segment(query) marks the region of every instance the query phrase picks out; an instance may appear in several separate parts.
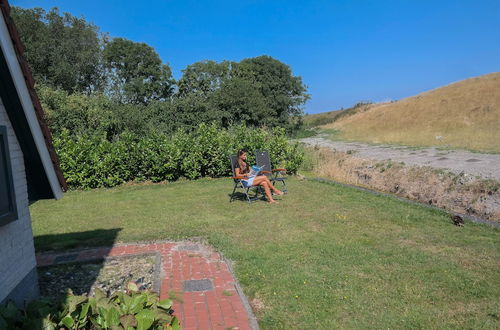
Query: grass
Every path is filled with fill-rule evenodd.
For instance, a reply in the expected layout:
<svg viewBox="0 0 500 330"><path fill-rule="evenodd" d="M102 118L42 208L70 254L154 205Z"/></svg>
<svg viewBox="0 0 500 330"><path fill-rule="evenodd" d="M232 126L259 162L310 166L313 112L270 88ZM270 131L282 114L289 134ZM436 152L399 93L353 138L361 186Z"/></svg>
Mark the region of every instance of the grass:
<svg viewBox="0 0 500 330"><path fill-rule="evenodd" d="M366 111L348 112L352 115L339 117L321 127L338 129L342 131L341 138L348 140L418 146L435 146L445 148L460 148L474 151L500 153L500 93L500 72L491 74L465 80L395 102L377 104L366 107Z"/></svg>
<svg viewBox="0 0 500 330"><path fill-rule="evenodd" d="M310 128L314 128L327 125L346 117L348 117L354 114L366 111L374 104L370 101L361 101L346 109L336 110L314 114L306 114L303 119L304 126Z"/></svg>
<svg viewBox="0 0 500 330"><path fill-rule="evenodd" d="M326 112L315 114L306 114L303 118L305 128L306 127L315 127L328 124L338 119L345 110L333 110L335 111Z"/></svg>
<svg viewBox="0 0 500 330"><path fill-rule="evenodd" d="M136 186L124 186L112 189L68 192L61 201L38 201L31 206L35 243L37 251L109 244L114 241L127 242L201 237L235 262L236 275L254 306L261 327L265 329L402 328L499 328L500 324L499 230L485 226L469 223L463 228L453 226L448 216L443 212L407 204L389 197L377 196L345 187L293 179L289 180L290 194L284 197L279 205L269 205L263 202L249 204L239 201L230 204L228 194L233 189L230 179L206 179L190 182Z"/></svg>
<svg viewBox="0 0 500 330"><path fill-rule="evenodd" d="M292 139L297 139L308 138L317 135L318 133L315 129L302 127L302 128L295 132L289 136Z"/></svg>

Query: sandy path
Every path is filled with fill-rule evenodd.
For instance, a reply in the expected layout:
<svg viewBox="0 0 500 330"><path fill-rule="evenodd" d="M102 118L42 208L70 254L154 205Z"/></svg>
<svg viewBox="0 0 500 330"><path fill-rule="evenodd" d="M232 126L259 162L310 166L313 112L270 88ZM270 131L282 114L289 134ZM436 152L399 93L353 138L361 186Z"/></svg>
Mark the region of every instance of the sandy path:
<svg viewBox="0 0 500 330"><path fill-rule="evenodd" d="M358 142L333 141L320 136L301 139L300 141L308 145L326 147L344 152L351 151L358 157L374 160L390 160L398 162L403 162L409 165L428 166L436 168L447 169L457 174L463 172L475 176L479 176L486 179L491 179L500 180L500 154L486 154L476 153L460 150L439 150L435 148L426 148L418 149L400 146L380 145L370 145Z"/></svg>

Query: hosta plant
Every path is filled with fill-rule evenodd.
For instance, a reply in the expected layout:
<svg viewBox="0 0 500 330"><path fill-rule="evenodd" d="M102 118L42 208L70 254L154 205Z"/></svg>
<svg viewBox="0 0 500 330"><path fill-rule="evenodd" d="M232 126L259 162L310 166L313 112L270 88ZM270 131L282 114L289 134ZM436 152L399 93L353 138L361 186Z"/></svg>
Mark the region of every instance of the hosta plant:
<svg viewBox="0 0 500 330"><path fill-rule="evenodd" d="M0 306L0 330L7 329L42 329L46 330L59 329L97 329L128 330L135 329L139 330L154 329L180 329L180 324L177 318L172 315L172 300L159 300L158 294L148 291L139 291L135 283L129 283L127 292L118 291L108 298L102 291L96 289L94 296L89 297L74 295L69 291L63 302L58 302L45 298L34 301L28 304L25 310L18 309L12 301Z"/></svg>

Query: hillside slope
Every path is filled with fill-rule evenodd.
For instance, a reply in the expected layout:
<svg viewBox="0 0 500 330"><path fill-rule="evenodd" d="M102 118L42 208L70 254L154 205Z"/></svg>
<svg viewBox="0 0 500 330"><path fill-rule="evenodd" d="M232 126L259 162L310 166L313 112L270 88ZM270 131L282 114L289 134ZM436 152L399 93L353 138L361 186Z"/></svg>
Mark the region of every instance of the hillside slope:
<svg viewBox="0 0 500 330"><path fill-rule="evenodd" d="M323 125L328 124L338 119L338 117L342 115L341 114L345 112L345 110L333 110L335 111L324 112L316 114L306 114L303 119L304 124L307 128L311 127L315 127Z"/></svg>
<svg viewBox="0 0 500 330"><path fill-rule="evenodd" d="M491 152L500 152L500 72L468 79L439 88L395 102L372 105L351 115L343 116L332 123L323 125L322 128L341 130L341 136L346 139L378 143L394 143L418 146L441 146Z"/></svg>

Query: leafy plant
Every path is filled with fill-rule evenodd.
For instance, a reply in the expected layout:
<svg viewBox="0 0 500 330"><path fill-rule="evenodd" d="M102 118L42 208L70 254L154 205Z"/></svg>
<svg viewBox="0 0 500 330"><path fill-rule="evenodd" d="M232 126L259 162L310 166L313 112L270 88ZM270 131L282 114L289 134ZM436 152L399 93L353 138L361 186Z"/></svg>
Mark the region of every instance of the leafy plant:
<svg viewBox="0 0 500 330"><path fill-rule="evenodd" d="M250 128L244 125L233 126L228 129L221 129L216 123L211 124L201 124L193 131L178 130L172 136L156 133L140 136L130 132L124 132L112 141L108 140L105 133L98 133L87 135L72 136L69 131L63 130L61 134L54 137L54 144L68 185L74 188L84 188L111 187L133 180L147 180L158 182L167 180L172 181L182 178L195 179L202 177L216 177L229 176L231 169L228 157L242 147L249 150L249 162L254 162L253 155L256 149L269 150L274 167L285 167L291 175L296 172L304 157L303 151L298 143L290 144L283 128L267 129Z"/></svg>
<svg viewBox="0 0 500 330"><path fill-rule="evenodd" d="M172 315L172 301L168 299L160 300L157 294L147 291L139 291L135 283L129 283L127 292L118 291L108 298L102 291L97 289L94 296L90 297L73 295L70 291L64 301L60 303L50 299L39 299L28 304L26 310L21 310L11 301L4 305L0 306L0 329L42 329L46 330L59 329L99 329L126 330L135 329L139 330L154 329L169 329L173 330L180 329L180 324L177 318Z"/></svg>

